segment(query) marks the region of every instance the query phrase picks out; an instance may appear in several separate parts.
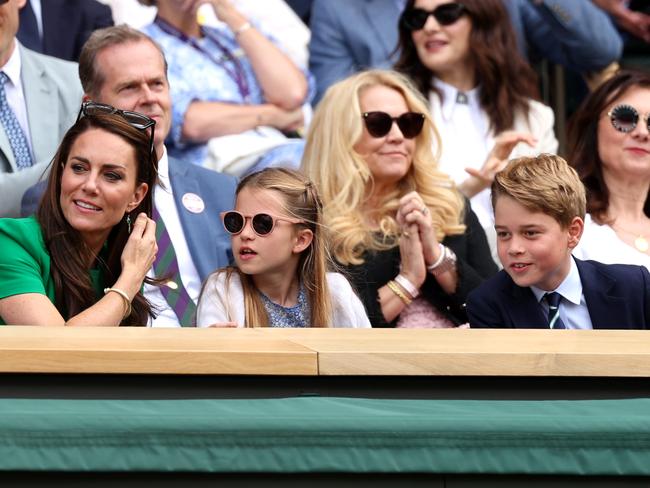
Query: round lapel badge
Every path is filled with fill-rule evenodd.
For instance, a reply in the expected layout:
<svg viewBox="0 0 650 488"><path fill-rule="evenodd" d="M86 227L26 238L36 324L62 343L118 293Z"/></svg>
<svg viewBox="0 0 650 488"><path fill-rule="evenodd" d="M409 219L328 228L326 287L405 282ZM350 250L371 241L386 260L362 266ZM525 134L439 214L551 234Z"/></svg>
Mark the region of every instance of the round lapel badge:
<svg viewBox="0 0 650 488"><path fill-rule="evenodd" d="M205 204L202 198L198 195L194 193L185 193L182 197L182 203L185 208L192 213L198 214L203 212L205 208Z"/></svg>

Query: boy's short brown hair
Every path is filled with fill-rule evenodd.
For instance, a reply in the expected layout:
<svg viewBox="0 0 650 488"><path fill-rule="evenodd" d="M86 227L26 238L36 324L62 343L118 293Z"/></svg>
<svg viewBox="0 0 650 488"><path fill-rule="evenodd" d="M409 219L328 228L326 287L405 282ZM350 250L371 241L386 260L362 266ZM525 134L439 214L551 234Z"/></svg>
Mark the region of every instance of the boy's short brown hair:
<svg viewBox="0 0 650 488"><path fill-rule="evenodd" d="M494 209L499 196L509 196L530 211L544 213L554 218L563 228L567 228L575 217L579 217L584 220L586 209L586 202L585 189L576 172L562 157L551 154L542 154L535 157L523 157L510 161L506 168L497 174L492 184L491 191L492 205Z"/></svg>

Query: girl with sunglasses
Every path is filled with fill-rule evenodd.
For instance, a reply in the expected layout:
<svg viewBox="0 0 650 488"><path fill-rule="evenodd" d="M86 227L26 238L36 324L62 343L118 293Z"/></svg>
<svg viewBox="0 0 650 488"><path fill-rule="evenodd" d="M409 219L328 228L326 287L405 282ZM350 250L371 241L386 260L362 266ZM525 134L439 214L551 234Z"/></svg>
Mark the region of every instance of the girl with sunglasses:
<svg viewBox="0 0 650 488"><path fill-rule="evenodd" d="M149 217L152 206L151 189L156 181L156 156L151 147L149 132L139 123L149 118L133 119L137 114L119 112L109 106L95 107L91 104L83 106L77 121L66 133L53 160L46 188L35 216L22 219L0 219L0 324L92 326L146 325L152 314L151 307L141 293L142 283L156 255L155 224Z"/></svg>
<svg viewBox="0 0 650 488"><path fill-rule="evenodd" d="M488 189L496 172L503 168L509 158L557 151L558 144L553 132L554 117L551 109L534 100L537 91L535 74L519 53L510 20L501 0L408 0L399 22L399 40L400 56L394 68L410 77L424 96L428 98L432 114L442 140L440 166L456 182L463 193L471 199L472 206L493 243L495 243L492 213Z"/></svg>
<svg viewBox="0 0 650 488"><path fill-rule="evenodd" d="M370 327L363 306L341 274L327 272L329 263L325 230L322 219L322 205L315 186L297 171L272 167L245 177L237 186L235 210L221 214L224 227L232 236L232 248L237 266L217 271L206 280L198 303L197 326L280 327Z"/></svg>
<svg viewBox="0 0 650 488"><path fill-rule="evenodd" d="M618 263L643 265L650 270L650 73L626 71L616 74L588 96L571 119L568 132L568 159L575 167L587 190L587 211L584 234L573 254L582 259L591 259L607 263Z"/></svg>
<svg viewBox="0 0 650 488"><path fill-rule="evenodd" d="M318 106L308 133L303 164L306 173L321 189L324 205L325 224L331 229L333 254L338 263L344 266L363 302L374 327L416 326L447 327L466 323L464 301L469 292L496 271L484 233L468 203L457 190L448 176L439 170L431 149L433 140L438 137L424 100L404 77L394 72L377 70L359 73L331 86Z"/></svg>

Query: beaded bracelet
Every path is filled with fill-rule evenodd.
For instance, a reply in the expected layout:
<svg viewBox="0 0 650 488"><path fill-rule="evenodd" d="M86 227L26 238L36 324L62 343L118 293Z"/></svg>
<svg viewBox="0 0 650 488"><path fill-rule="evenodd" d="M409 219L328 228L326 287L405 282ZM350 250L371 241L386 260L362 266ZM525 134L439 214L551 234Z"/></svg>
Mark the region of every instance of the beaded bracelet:
<svg viewBox="0 0 650 488"><path fill-rule="evenodd" d="M400 273L396 276L394 281L402 287L410 296L413 299L417 298L420 294L419 290L410 280Z"/></svg>
<svg viewBox="0 0 650 488"><path fill-rule="evenodd" d="M114 292L118 294L123 300L125 307L125 312L122 318L122 321L131 314L132 310L131 300L129 298L126 292L120 289L116 288L104 288L104 295L110 292Z"/></svg>
<svg viewBox="0 0 650 488"><path fill-rule="evenodd" d="M396 295L407 305L409 305L412 301L402 290L399 286L395 281L392 280L387 283L387 285L392 292Z"/></svg>

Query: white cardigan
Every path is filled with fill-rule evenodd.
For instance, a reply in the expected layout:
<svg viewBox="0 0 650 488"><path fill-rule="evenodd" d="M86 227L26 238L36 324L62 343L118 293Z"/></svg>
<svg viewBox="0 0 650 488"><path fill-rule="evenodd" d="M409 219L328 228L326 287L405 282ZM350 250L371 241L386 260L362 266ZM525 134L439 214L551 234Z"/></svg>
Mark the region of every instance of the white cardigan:
<svg viewBox="0 0 650 488"><path fill-rule="evenodd" d="M197 311L197 327L208 327L214 324L233 322L239 327L244 327L245 320L244 297L240 277L234 272L227 287L226 282L226 273L219 270L208 277L202 294L199 299ZM371 327L363 305L344 276L338 273L326 273L327 280L331 295L333 312L332 323L334 327L349 328L367 328Z"/></svg>

